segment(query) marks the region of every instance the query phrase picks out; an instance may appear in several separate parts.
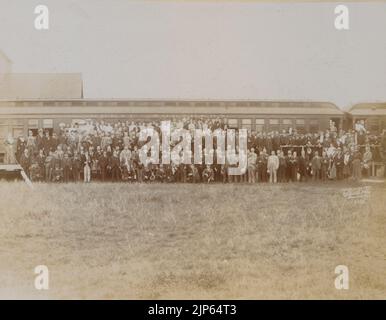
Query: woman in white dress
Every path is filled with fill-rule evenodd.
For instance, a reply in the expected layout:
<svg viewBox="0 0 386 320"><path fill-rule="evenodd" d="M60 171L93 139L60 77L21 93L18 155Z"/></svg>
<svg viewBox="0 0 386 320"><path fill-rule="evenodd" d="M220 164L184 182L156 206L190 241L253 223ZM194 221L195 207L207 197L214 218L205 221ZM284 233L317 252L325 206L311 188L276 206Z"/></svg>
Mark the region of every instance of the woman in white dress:
<svg viewBox="0 0 386 320"><path fill-rule="evenodd" d="M5 164L15 164L16 162L16 160L14 150L15 141L11 134L8 134L7 138L4 143L5 143L5 158L4 160Z"/></svg>

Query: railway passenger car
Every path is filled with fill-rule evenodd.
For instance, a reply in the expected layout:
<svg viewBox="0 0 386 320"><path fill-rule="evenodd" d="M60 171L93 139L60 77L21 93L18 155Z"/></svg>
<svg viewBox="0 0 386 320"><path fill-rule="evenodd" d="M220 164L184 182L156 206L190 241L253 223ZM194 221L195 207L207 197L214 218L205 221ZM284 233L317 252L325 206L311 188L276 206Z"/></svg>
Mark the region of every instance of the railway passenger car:
<svg viewBox="0 0 386 320"><path fill-rule="evenodd" d="M383 131L386 130L386 103L362 103L354 105L349 111L348 115L354 126L357 121L363 120L366 128L371 134L382 134Z"/></svg>
<svg viewBox="0 0 386 320"><path fill-rule="evenodd" d="M257 131L279 131L288 129L289 127L296 128L298 132L314 132L323 131L329 128L330 120L334 121L338 129L344 125L345 113L332 103L324 102L268 101L257 101L243 100L239 101L195 100L99 100L79 99L71 100L0 100L0 158L4 151L4 140L10 132L16 138L20 135L27 135L28 130L32 130L36 135L39 128L50 131L57 130L61 123L70 125L79 119L105 120L112 123L124 120L135 121L144 121L168 119L173 119L177 117L196 116L220 116L225 118L229 128L244 128Z"/></svg>

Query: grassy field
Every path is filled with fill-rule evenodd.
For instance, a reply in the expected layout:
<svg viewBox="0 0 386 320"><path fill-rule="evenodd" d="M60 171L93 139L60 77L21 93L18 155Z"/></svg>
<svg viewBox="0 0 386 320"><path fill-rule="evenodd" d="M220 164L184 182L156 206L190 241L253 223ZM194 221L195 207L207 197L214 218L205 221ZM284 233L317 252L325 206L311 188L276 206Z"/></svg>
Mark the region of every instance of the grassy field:
<svg viewBox="0 0 386 320"><path fill-rule="evenodd" d="M21 182L10 183L2 182L0 188L0 298L15 298L162 299L268 299L275 298L279 299L386 298L386 184L372 184L369 196L361 201L344 197L344 189L364 187L364 184L349 184L345 183L256 185L166 185L100 184L36 184L34 190L30 190ZM34 288L34 266L44 264L50 270L50 290L39 291ZM336 290L334 284L336 265L347 265L350 273L350 290Z"/></svg>

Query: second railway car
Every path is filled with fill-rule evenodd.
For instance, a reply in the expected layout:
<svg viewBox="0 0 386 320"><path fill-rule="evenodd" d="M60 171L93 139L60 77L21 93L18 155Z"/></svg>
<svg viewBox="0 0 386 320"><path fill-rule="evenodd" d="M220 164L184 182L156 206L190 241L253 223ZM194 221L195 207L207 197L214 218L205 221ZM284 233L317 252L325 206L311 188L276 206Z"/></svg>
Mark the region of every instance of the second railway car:
<svg viewBox="0 0 386 320"><path fill-rule="evenodd" d="M361 103L355 105L349 110L348 115L352 124L355 125L358 121L363 122L366 128L370 133L375 134L381 134L386 128L386 103Z"/></svg>

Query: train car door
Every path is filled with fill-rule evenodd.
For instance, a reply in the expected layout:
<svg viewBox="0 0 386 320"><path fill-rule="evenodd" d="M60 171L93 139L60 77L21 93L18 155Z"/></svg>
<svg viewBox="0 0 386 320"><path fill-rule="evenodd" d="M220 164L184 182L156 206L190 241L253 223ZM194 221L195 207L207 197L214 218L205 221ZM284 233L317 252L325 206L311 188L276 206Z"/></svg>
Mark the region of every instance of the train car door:
<svg viewBox="0 0 386 320"><path fill-rule="evenodd" d="M339 132L339 131L341 128L341 118L337 117L333 117L335 118L330 118L330 121L332 121L336 128L338 132Z"/></svg>

